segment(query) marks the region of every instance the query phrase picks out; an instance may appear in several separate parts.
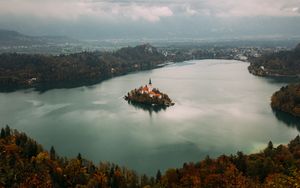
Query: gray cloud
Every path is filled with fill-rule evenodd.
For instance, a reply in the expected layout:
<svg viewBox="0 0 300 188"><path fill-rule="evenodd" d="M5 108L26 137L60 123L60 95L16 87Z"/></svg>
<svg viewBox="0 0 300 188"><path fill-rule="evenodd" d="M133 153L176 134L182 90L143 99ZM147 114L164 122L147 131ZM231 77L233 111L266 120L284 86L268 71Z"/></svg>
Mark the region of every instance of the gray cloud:
<svg viewBox="0 0 300 188"><path fill-rule="evenodd" d="M54 0L45 0L41 1L33 0L2 0L0 3L0 15L9 14L18 16L29 15L45 18L67 19L72 20L76 19L81 16L89 16L97 18L107 18L118 19L121 17L127 17L133 20L143 19L152 22L158 21L163 17L170 17L176 15L185 14L188 16L192 16L197 14L202 15L206 15L220 17L236 17L259 16L299 16L299 10L300 0L253 0L249 1L239 0L174 0L154 0L150 1L142 0L69 0L62 1Z"/></svg>
<svg viewBox="0 0 300 188"><path fill-rule="evenodd" d="M48 34L71 35L77 37L87 38L142 37L153 37L157 38L176 37L224 37L248 35L263 35L267 34L274 35L299 35L300 12L299 8L300 4L300 0L252 0L250 1L240 0L136 0L39 0L0 0L0 28L5 28L17 30L29 34Z"/></svg>
<svg viewBox="0 0 300 188"><path fill-rule="evenodd" d="M154 22L159 21L161 17L168 17L173 15L172 10L167 6L154 4L150 4L130 2L97 1L81 0L71 0L67 1L49 0L38 1L34 0L5 0L0 2L0 15L25 16L32 16L45 19L49 18L53 18L63 20L69 20L73 21L83 16L97 18L100 20L103 19L112 19L117 20L121 18L130 18L133 20L138 20L142 19L150 22Z"/></svg>

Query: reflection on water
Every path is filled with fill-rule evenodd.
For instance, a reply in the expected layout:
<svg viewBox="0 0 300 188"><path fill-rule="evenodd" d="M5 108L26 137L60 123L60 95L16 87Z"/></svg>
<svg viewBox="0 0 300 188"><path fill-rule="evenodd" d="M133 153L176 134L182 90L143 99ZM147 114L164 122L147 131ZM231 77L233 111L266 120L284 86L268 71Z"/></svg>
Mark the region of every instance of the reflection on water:
<svg viewBox="0 0 300 188"><path fill-rule="evenodd" d="M270 83L296 83L300 82L300 78L298 77L266 77L263 79L265 79Z"/></svg>
<svg viewBox="0 0 300 188"><path fill-rule="evenodd" d="M213 157L223 154L231 154L241 150L245 153L257 152L264 148L270 139L275 145L287 143L299 133L299 126L291 117L281 118L285 121L278 121L269 105L272 93L288 83L282 82L272 82L264 78L254 76L248 73L247 68L248 64L243 62L226 60L204 60L185 62L150 71L145 71L127 75L108 80L92 86L67 89L54 89L42 92L30 90L7 93L0 93L0 125L8 124L13 128L23 131L43 145L48 150L52 145L61 156L74 157L80 152L83 156L97 163L101 161L108 161L123 165L135 170L140 173L155 175L158 169L163 170L172 167L179 167L185 162L202 160L207 154ZM154 87L160 88L165 92L171 95L175 105L166 109L136 104L129 104L122 98L130 89L147 82L151 77Z"/></svg>
<svg viewBox="0 0 300 188"><path fill-rule="evenodd" d="M157 113L163 110L166 110L166 107L165 106L151 105L144 104L138 103L131 101L127 101L128 103L129 104L135 107L135 109L141 109L145 111L149 112L150 116L151 116L153 112Z"/></svg>
<svg viewBox="0 0 300 188"><path fill-rule="evenodd" d="M34 90L42 94L43 93L48 91L49 90L54 89L58 89L73 88L83 86L92 87L96 84L104 80L102 79L98 79L94 80L82 80L70 81L60 82L46 83L40 84L42 85L37 84L32 87L35 87L25 91L26 92ZM7 86L9 87L0 87L0 92L10 93L20 89L23 89L23 87L19 87L13 86L14 87Z"/></svg>
<svg viewBox="0 0 300 188"><path fill-rule="evenodd" d="M298 117L296 117L292 115L285 112L280 111L278 110L272 109L274 114L278 120L282 122L289 127L296 128L297 128L298 131L300 131L300 118Z"/></svg>

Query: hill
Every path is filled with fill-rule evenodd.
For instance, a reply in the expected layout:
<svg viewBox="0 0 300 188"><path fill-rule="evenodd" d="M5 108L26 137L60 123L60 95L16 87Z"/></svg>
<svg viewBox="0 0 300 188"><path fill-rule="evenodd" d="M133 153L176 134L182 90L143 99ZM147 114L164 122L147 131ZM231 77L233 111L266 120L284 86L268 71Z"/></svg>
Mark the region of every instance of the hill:
<svg viewBox="0 0 300 188"><path fill-rule="evenodd" d="M296 77L300 75L300 44L298 44L293 50L289 51L282 51L266 55L260 56L262 57L252 59L251 62L250 66L248 68L249 72L255 75L261 76L282 77Z"/></svg>
<svg viewBox="0 0 300 188"><path fill-rule="evenodd" d="M69 42L69 43L74 42L76 42L76 40L63 36L30 36L22 34L16 31L6 30L0 29L0 47L19 46L39 45L56 44L61 44Z"/></svg>
<svg viewBox="0 0 300 188"><path fill-rule="evenodd" d="M300 137L298 136L287 145L279 145L276 149L270 141L267 148L259 153L246 155L241 152L231 156L222 155L215 159L209 157L196 163L186 163L180 168L174 169L169 169L164 173L158 171L156 177L149 177L146 175L139 176L133 171L115 164L101 162L97 165L90 161L83 158L79 152L76 158L69 159L58 155L53 147L48 151L24 133L20 133L7 127L1 129L0 140L0 187L83 187L92 188L96 187L109 188L176 188L182 188L189 187L198 188L202 187L207 188L226 188L261 187L265 188L282 187L299 187L300 179Z"/></svg>
<svg viewBox="0 0 300 188"><path fill-rule="evenodd" d="M67 55L58 55L60 56L48 55L22 54L0 54L0 90L7 91L31 87L42 90L45 89L67 87L73 87L93 84L112 77L125 74L134 71L151 69L156 67L167 60L165 56L158 51L155 47L146 44L141 46L123 48L114 52L84 52Z"/></svg>
<svg viewBox="0 0 300 188"><path fill-rule="evenodd" d="M295 116L300 117L300 84L290 84L290 85L283 87L278 91L274 93L271 99L271 104L272 108L278 110L289 113Z"/></svg>

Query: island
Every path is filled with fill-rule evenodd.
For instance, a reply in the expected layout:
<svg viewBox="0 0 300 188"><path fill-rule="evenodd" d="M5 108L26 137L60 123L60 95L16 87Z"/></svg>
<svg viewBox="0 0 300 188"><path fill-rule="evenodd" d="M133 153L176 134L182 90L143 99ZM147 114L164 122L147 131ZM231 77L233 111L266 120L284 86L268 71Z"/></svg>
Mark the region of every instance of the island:
<svg viewBox="0 0 300 188"><path fill-rule="evenodd" d="M277 110L288 113L294 115L292 116L300 117L300 84L291 84L281 88L280 90L274 93L271 99L271 107L275 110Z"/></svg>
<svg viewBox="0 0 300 188"><path fill-rule="evenodd" d="M299 77L300 73L300 44L298 44L293 50L285 51L271 52L273 53L266 54L259 57L250 59L250 65L248 68L249 72L253 74L258 76L271 77Z"/></svg>
<svg viewBox="0 0 300 188"><path fill-rule="evenodd" d="M155 88L153 88L151 78L149 80L149 84L144 86L139 87L138 89L134 89L127 93L124 98L126 100L130 103L135 104L140 104L144 105L162 107L166 107L173 106L174 104L167 94L165 94L159 91L159 89Z"/></svg>

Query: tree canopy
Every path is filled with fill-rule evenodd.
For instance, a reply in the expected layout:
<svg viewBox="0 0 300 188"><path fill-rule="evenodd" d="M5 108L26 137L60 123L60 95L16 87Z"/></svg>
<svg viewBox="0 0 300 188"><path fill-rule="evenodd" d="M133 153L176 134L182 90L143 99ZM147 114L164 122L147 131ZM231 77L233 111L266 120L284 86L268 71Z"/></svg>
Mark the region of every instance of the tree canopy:
<svg viewBox="0 0 300 188"><path fill-rule="evenodd" d="M276 147L270 142L264 151L254 154L246 155L241 152L231 156L222 155L212 160L208 155L205 159L195 163L192 162L183 164L182 168L171 168L162 173L159 169L155 178L144 175L139 176L132 170L107 162L101 162L97 165L90 161L83 158L80 152L76 158L69 159L56 154L54 147L51 147L50 152L46 151L43 147L25 134L11 129L8 127L1 129L0 148L0 187L68 187L135 188L158 188L162 187L169 188L183 188L190 187L195 188L199 187L210 188L221 187L219 188L238 187L298 187L300 182L300 137L298 136L287 145L280 145Z"/></svg>

